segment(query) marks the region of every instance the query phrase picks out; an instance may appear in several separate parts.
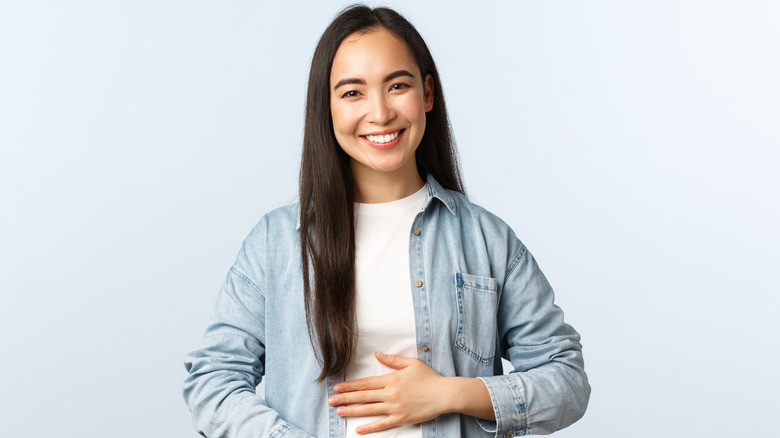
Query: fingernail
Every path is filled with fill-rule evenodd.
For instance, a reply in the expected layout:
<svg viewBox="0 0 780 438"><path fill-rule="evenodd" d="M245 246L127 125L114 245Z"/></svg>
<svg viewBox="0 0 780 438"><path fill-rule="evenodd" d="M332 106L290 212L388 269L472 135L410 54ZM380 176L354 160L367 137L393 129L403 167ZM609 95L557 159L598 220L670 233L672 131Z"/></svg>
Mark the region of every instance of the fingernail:
<svg viewBox="0 0 780 438"><path fill-rule="evenodd" d="M341 392L343 388L341 385L337 384L338 385L335 385L333 389L334 389L335 392Z"/></svg>
<svg viewBox="0 0 780 438"><path fill-rule="evenodd" d="M379 351L380 352L377 352L380 357L384 358L386 356L383 352Z"/></svg>
<svg viewBox="0 0 780 438"><path fill-rule="evenodd" d="M331 397L328 399L328 403L331 405L335 405L338 404L338 398L336 397Z"/></svg>
<svg viewBox="0 0 780 438"><path fill-rule="evenodd" d="M359 427L355 429L356 433L361 434L364 432L364 431L363 427Z"/></svg>
<svg viewBox="0 0 780 438"><path fill-rule="evenodd" d="M346 409L342 407L338 408L337 407L336 414L342 416L340 415L344 415L346 413Z"/></svg>

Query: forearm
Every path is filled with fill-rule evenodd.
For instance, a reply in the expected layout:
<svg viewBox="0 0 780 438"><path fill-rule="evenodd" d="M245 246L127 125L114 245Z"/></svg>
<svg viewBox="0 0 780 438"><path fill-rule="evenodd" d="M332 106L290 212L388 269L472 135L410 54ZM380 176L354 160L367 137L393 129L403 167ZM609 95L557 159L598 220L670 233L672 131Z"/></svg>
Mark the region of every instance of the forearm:
<svg viewBox="0 0 780 438"><path fill-rule="evenodd" d="M566 427L581 418L587 407L590 390L586 375L581 367L573 367L556 361L524 372L516 372L504 375L482 378L491 394L497 414L496 424L489 427L485 424L480 424L489 431L497 431L498 435L504 435L510 430L521 435L540 434L549 434Z"/></svg>
<svg viewBox="0 0 780 438"><path fill-rule="evenodd" d="M448 389L448 393L446 399L444 400L446 405L444 413L459 413L487 420L495 421L495 414L489 391L484 382L478 378L458 377L446 377L445 382Z"/></svg>
<svg viewBox="0 0 780 438"><path fill-rule="evenodd" d="M212 387L193 391L190 387L185 386L185 398L192 413L196 429L205 436L212 437L257 437L261 436L293 438L311 438L311 436L283 420L278 413L265 405L264 400L253 392L247 390L241 391L235 390L226 395L227 391ZM239 388L241 384L237 382L231 386Z"/></svg>
<svg viewBox="0 0 780 438"><path fill-rule="evenodd" d="M283 420L278 412L266 405L264 398L256 394L256 386L261 378L256 372L260 364L256 355L259 347L253 346L253 342L241 337L224 335L207 337L202 347L188 354L185 360L185 367L188 373L182 389L184 398L192 414L197 430L205 436L236 437L255 437L259 436L303 438L311 436ZM253 353L243 347L247 345L258 349ZM223 359L222 355L226 356L230 360Z"/></svg>

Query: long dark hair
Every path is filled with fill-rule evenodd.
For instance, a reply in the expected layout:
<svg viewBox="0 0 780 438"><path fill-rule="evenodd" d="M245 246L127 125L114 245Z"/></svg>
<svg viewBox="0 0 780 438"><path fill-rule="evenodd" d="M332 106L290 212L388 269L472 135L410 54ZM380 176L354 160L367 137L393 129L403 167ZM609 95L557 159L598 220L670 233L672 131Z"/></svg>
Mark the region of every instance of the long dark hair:
<svg viewBox="0 0 780 438"><path fill-rule="evenodd" d="M322 369L319 380L344 374L353 355L357 340L355 305L355 252L353 210L355 187L349 156L339 147L334 134L330 111L330 75L334 56L341 42L355 32L384 28L400 37L409 47L424 79L429 74L433 77L433 109L426 113L426 129L416 153L416 163L421 179L431 175L445 188L464 193L439 77L432 57L423 39L412 25L395 10L354 5L343 10L325 30L314 52L309 78L306 105L304 134L299 186L301 255L303 271L304 298L309 334L315 351L319 350ZM310 260L314 279L312 288L309 267Z"/></svg>

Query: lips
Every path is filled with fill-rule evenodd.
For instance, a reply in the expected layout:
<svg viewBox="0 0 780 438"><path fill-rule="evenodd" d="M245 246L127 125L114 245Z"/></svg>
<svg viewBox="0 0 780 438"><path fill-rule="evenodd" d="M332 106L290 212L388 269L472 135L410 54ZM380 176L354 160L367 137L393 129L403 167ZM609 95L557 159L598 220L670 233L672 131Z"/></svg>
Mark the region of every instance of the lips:
<svg viewBox="0 0 780 438"><path fill-rule="evenodd" d="M389 149L396 145L401 137L405 130L399 130L361 136L364 141L371 146L377 149Z"/></svg>

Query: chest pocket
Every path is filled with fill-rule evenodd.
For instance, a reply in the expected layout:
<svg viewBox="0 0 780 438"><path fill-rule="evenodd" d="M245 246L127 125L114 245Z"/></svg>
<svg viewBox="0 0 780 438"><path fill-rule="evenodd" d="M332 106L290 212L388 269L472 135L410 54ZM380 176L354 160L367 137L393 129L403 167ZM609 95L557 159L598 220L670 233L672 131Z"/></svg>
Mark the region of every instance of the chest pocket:
<svg viewBox="0 0 780 438"><path fill-rule="evenodd" d="M498 298L495 278L477 276L458 272L455 276L456 295L458 314L458 323L455 343L458 348L482 365L491 365L494 360L496 339L497 309Z"/></svg>

